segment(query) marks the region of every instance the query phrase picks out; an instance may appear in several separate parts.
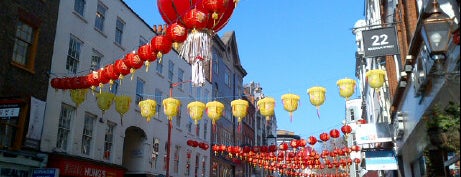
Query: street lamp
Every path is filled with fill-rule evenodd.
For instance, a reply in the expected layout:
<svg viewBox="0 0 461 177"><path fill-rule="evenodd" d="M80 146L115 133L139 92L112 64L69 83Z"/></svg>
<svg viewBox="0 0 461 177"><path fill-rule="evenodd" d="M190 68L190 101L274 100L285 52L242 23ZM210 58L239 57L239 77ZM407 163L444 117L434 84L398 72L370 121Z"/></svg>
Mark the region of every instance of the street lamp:
<svg viewBox="0 0 461 177"><path fill-rule="evenodd" d="M267 146L268 145L276 145L276 138L272 133L270 134L266 137Z"/></svg>
<svg viewBox="0 0 461 177"><path fill-rule="evenodd" d="M453 21L448 15L444 13L442 9L441 9L437 0L433 0L432 3L427 5L423 19L424 19L423 24L423 37L427 45L434 60L442 59L439 57L444 57L444 53L446 52L448 47L448 43L451 37L451 29Z"/></svg>

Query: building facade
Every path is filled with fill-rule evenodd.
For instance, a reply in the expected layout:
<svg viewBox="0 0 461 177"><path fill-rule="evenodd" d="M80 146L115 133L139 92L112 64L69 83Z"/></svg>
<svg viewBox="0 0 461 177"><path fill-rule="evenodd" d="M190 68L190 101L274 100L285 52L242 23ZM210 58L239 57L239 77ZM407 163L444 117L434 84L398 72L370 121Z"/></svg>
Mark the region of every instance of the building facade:
<svg viewBox="0 0 461 177"><path fill-rule="evenodd" d="M231 101L243 98L243 78L247 73L240 63L240 59L238 54L237 41L234 31L224 33L220 38L216 34L213 40L213 57L209 67L208 73L211 73L209 77L212 83L212 99L220 102L225 105L224 114L216 124L212 134L212 144L216 144L228 146L236 146L246 139L239 135L237 118L234 117L232 113ZM243 176L245 167L234 159L222 154L218 154L212 157L212 162L211 176L223 177L234 176Z"/></svg>
<svg viewBox="0 0 461 177"><path fill-rule="evenodd" d="M46 167L46 163L48 158L47 154L40 152L39 147L43 121L43 113L45 109L47 89L53 51L53 43L55 36L58 11L59 1L18 1L6 0L0 2L0 7L3 9L0 18L0 23L2 27L0 38L0 45L3 49L0 55L0 102L0 176L31 176L34 169Z"/></svg>
<svg viewBox="0 0 461 177"><path fill-rule="evenodd" d="M450 176L454 173L459 173L459 155L441 148L436 144L430 142L431 135L428 131L427 123L433 118L435 108L440 107L444 108L452 102L459 105L459 1L452 0L426 1L421 0L411 1L398 0L392 1L367 1L365 3L365 19L357 23L354 32L357 38L358 46L357 58L359 78L364 85L361 89L364 108L363 115L369 123L383 123L391 133L391 143L381 143L367 144L374 150L386 149L391 155L384 158L394 159L392 164L380 164L387 168L375 168L379 175L384 176ZM429 45L430 38L425 34L426 28L422 25L432 15L433 9L438 9L438 14L446 14L450 20L448 44L443 53L436 53ZM396 51L385 51L379 55L369 50L374 48L365 42L373 37L369 35L372 29L379 30L390 28L394 30ZM372 89L368 86L366 72L374 69L385 70L385 81L383 86L377 89ZM365 164L365 168L370 165Z"/></svg>
<svg viewBox="0 0 461 177"><path fill-rule="evenodd" d="M194 87L188 82L191 78L191 66L179 56L177 52L173 50L163 56L162 60L151 62L148 69L144 66L123 78L88 91L85 95L85 100L80 104L72 101L69 90L57 90L50 87L46 95L47 105L40 150L49 155L48 168L59 168L62 176L90 176L94 175L117 176L164 176L168 173L172 176L209 176L211 156L208 149L195 148L187 145L187 140L210 144L211 130L211 121L204 120L195 125L188 115L187 103L198 100L204 101L211 96L211 84L207 83L202 87ZM129 7L122 0L114 1L95 1L75 0L73 1L61 1L59 5L59 14L51 67L51 77L69 77L83 75L94 72L125 57L130 53L136 53L139 47L148 43L155 36L164 33L159 27L153 28L148 25ZM97 102L100 92L109 92L119 96L127 96L131 98L130 109L124 114L117 112L114 103L107 109L100 108ZM163 110L162 100L173 96L181 101L178 115L172 118L170 127L168 119ZM156 101L156 114L148 121L142 117L138 103L148 99ZM171 137L167 136L170 129Z"/></svg>

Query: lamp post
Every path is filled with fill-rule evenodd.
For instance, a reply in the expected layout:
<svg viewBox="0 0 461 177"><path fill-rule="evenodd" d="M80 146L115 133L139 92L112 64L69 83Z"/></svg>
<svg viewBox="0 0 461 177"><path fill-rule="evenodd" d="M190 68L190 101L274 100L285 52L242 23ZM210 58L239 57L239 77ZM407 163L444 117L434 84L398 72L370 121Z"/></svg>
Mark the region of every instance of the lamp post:
<svg viewBox="0 0 461 177"><path fill-rule="evenodd" d="M431 3L427 5L423 19L424 19L423 24L422 30L423 38L426 44L429 48L430 53L433 60L437 61L445 58L445 53L448 47L448 43L451 37L451 28L454 21L441 9L437 0L433 0Z"/></svg>
<svg viewBox="0 0 461 177"><path fill-rule="evenodd" d="M170 118L168 121L168 133L167 146L166 163L166 176L169 177L170 158L171 141L171 137L172 121ZM173 95L173 88L184 83L192 82L189 79L189 81L185 81L173 83L170 83L169 89L169 93L170 99Z"/></svg>

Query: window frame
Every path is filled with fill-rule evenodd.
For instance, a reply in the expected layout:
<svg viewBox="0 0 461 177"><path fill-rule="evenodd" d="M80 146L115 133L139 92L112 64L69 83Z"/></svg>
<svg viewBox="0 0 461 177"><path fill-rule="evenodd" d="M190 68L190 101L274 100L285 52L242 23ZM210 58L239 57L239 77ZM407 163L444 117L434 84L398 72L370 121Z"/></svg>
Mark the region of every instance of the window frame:
<svg viewBox="0 0 461 177"><path fill-rule="evenodd" d="M102 32L104 31L104 25L106 17L106 13L108 9L108 7L100 1L98 1L96 12L95 19L94 28L99 31Z"/></svg>
<svg viewBox="0 0 461 177"><path fill-rule="evenodd" d="M83 43L80 39L73 35L70 35L69 42L68 50L67 53L66 66L66 70L70 73L76 74L78 69L78 67L80 60L81 48L82 50Z"/></svg>
<svg viewBox="0 0 461 177"><path fill-rule="evenodd" d="M113 143L114 132L116 124L112 122L108 121L107 121L106 125L107 125L106 127L104 139L104 149L103 154L104 152L103 159L106 160L110 160L112 156L111 155L112 150L113 152L113 147L114 141Z"/></svg>
<svg viewBox="0 0 461 177"><path fill-rule="evenodd" d="M69 140L72 129L71 124L75 116L76 108L70 105L63 103L61 105L61 110L60 114L59 119L56 143L56 148L61 150L66 151L69 146ZM65 139L60 140L61 134L63 135ZM65 111L66 113L63 112ZM62 115L65 114L67 115Z"/></svg>
<svg viewBox="0 0 461 177"><path fill-rule="evenodd" d="M138 77L137 76L136 85L136 94L135 103L137 104L144 99L144 89L145 91L144 87L146 83L147 82L142 79Z"/></svg>
<svg viewBox="0 0 461 177"><path fill-rule="evenodd" d="M23 69L32 73L36 72L35 71L35 60L38 47L39 29L40 24L40 20L32 17L34 17L34 16L27 13L22 10L20 10L16 25L16 32L14 37L15 39L13 53L11 60L11 64L15 66ZM17 39L19 38L18 33L18 28L20 22L22 26L26 25L31 28L30 37L30 41L26 42L25 39ZM27 44L24 54L24 63L22 63L15 59L15 55L18 43L18 41L21 41Z"/></svg>
<svg viewBox="0 0 461 177"><path fill-rule="evenodd" d="M119 16L116 21L115 30L115 35L114 42L119 45L122 45L123 37L124 28L126 24ZM120 25L122 26L119 26Z"/></svg>
<svg viewBox="0 0 461 177"><path fill-rule="evenodd" d="M93 142L93 137L94 127L97 117L98 116L86 112L85 114L84 121L84 125L82 131L82 136L81 153L85 155L89 156L92 151L91 150Z"/></svg>
<svg viewBox="0 0 461 177"><path fill-rule="evenodd" d="M74 0L74 7L73 9L75 13L83 17L84 17L85 8L86 4L86 0Z"/></svg>

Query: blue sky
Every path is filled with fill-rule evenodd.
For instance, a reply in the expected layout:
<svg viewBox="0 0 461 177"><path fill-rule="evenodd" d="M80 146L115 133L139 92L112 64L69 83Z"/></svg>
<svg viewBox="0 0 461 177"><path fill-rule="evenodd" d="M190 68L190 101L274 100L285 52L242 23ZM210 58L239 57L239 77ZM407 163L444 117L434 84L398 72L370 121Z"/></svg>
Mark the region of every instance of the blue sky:
<svg viewBox="0 0 461 177"><path fill-rule="evenodd" d="M272 0L240 0L232 15L228 24L218 32L219 36L229 31L235 31L240 59L243 66L248 74L244 79L244 84L254 81L260 84L265 95L276 99L276 113L278 124L278 129L282 129L292 131L304 138L312 135L318 137L321 132L329 132L332 128L340 129L345 116L345 99L339 96L339 91L336 85L336 81L346 77L355 79L355 58L356 44L352 29L356 21L363 18L363 1L329 1L287 0L282 1ZM124 0L134 11L150 25L165 23L161 17L157 7L156 0ZM317 117L315 106L311 104L306 90L314 86L321 86L327 89L325 102L320 108L320 118ZM300 104L297 111L293 112L293 119L291 123L289 113L283 109L281 96L286 93L292 93L301 96ZM352 97L358 97L357 93Z"/></svg>

